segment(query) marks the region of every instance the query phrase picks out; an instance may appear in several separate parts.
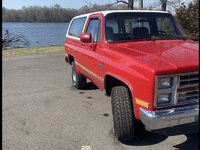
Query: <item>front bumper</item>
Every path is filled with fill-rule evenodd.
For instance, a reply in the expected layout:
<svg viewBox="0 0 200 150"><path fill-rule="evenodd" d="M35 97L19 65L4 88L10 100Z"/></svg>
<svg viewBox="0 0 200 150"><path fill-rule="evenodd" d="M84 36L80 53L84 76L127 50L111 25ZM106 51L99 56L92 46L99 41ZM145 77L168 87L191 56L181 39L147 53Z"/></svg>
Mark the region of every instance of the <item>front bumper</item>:
<svg viewBox="0 0 200 150"><path fill-rule="evenodd" d="M173 108L164 110L154 111L149 111L145 110L142 108L140 108L140 117L142 122L145 126L147 130L157 130L166 128L171 127L188 124L191 123L195 123L197 126L199 122L199 105L194 105L192 106L188 106L177 108Z"/></svg>

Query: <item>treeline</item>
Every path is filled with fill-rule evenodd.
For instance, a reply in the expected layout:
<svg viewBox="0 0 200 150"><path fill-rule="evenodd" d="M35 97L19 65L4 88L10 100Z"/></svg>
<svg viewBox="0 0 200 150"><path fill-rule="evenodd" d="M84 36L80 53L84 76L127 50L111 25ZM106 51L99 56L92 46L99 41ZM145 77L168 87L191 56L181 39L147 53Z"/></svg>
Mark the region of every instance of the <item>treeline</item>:
<svg viewBox="0 0 200 150"><path fill-rule="evenodd" d="M57 4L50 8L45 6L44 7L34 6L27 7L23 6L22 9L17 10L13 9L8 9L4 7L2 9L2 22L57 22L55 23L62 22L70 22L71 19L75 16L81 14L98 11L105 10L114 10L119 9L123 10L127 9L127 6L123 4L114 5L109 7L108 5L101 5L95 4L91 6L88 6L86 5L79 9L63 8L59 5Z"/></svg>
<svg viewBox="0 0 200 150"><path fill-rule="evenodd" d="M50 7L43 6L45 7L33 6L27 7L23 6L22 9L17 10L13 9L8 9L4 7L2 9L2 22L53 22L57 23L70 22L71 19L75 16L91 12L107 10L125 10L127 9L127 5L123 4L107 5L101 5L95 4L90 6L86 5L79 9L63 8L59 5L57 4L49 8ZM185 30L193 39L198 39L199 41L199 0L193 0L188 6L184 5L184 3L181 4L180 8L176 8L175 15L174 15L182 26L183 26ZM157 7L155 8L149 7L145 7L142 9L147 10L161 10ZM134 6L134 10L140 9L135 7Z"/></svg>
<svg viewBox="0 0 200 150"><path fill-rule="evenodd" d="M194 2L193 3L189 3L187 8L186 4L185 6L183 3L180 7L181 8L176 9L176 14L175 16L178 21L183 27L184 29L190 37L191 38L195 40L200 40L199 33L199 0L194 0Z"/></svg>

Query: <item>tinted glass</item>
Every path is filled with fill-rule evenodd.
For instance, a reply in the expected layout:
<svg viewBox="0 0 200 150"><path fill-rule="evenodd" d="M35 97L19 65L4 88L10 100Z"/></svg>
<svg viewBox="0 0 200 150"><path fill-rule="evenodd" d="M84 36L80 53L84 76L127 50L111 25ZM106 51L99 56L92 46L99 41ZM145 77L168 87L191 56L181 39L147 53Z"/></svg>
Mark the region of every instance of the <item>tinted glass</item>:
<svg viewBox="0 0 200 150"><path fill-rule="evenodd" d="M158 31L162 31L160 32L165 31L162 33L166 32L164 33L168 35L175 34L176 34L176 32L172 21L171 20L171 19L164 17L160 17L156 19L158 30Z"/></svg>
<svg viewBox="0 0 200 150"><path fill-rule="evenodd" d="M69 35L71 35L79 38L81 33L82 33L83 28L86 20L86 17L82 18L74 19L70 27L69 31Z"/></svg>
<svg viewBox="0 0 200 150"><path fill-rule="evenodd" d="M116 20L107 20L106 23L107 28L108 27L112 27L113 31L113 33L119 33L118 28L118 24Z"/></svg>
<svg viewBox="0 0 200 150"><path fill-rule="evenodd" d="M148 34L150 31L150 27L148 21L146 21L146 18L139 18L139 19L143 21L144 22L140 22L139 23L138 18L132 18L133 19L125 19L124 22L126 33L132 33L132 28L140 27L144 27L148 28Z"/></svg>
<svg viewBox="0 0 200 150"><path fill-rule="evenodd" d="M100 24L100 19L96 18L92 19L91 18L86 32L87 33L91 33L92 37L94 40L94 42L99 42L101 40L100 37L100 33L99 35L101 27Z"/></svg>
<svg viewBox="0 0 200 150"><path fill-rule="evenodd" d="M100 23L98 31L98 35L97 42L98 44L101 40L101 23Z"/></svg>
<svg viewBox="0 0 200 150"><path fill-rule="evenodd" d="M107 42L126 42L140 40L150 40L181 39L185 39L189 37L184 33L184 32L181 27L177 22L174 17L170 14L166 13L134 12L131 13L127 12L123 12L121 13L111 13L105 16L105 38Z"/></svg>

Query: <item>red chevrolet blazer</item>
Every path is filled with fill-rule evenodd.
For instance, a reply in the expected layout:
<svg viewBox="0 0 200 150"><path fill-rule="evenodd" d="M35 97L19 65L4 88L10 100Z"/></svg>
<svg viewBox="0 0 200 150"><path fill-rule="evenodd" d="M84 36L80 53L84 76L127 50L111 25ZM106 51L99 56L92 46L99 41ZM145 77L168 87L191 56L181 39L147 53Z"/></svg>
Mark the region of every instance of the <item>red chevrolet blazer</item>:
<svg viewBox="0 0 200 150"><path fill-rule="evenodd" d="M113 117L114 133L119 141L125 141L132 140L142 124L147 130L163 134L179 134L199 132L199 43L190 40L180 25L170 13L161 11L120 11L104 11L81 15L73 18L70 23L66 36L65 49L65 59L72 67L72 81L74 86L78 89L84 88L86 84L87 78L90 80L102 90L105 91L106 95L111 96L111 101Z"/></svg>

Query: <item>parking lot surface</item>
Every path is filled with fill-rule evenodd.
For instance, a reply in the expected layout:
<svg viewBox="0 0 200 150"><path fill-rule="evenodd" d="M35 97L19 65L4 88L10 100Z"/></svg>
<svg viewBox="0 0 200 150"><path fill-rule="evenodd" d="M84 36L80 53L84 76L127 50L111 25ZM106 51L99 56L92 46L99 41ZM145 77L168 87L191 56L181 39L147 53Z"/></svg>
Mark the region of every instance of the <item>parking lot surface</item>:
<svg viewBox="0 0 200 150"><path fill-rule="evenodd" d="M199 134L182 135L172 136L166 136L145 131L136 137L134 141L123 143L118 142L114 137L111 107L110 97L105 96L103 91L100 91L93 83L88 80L87 87L83 90L78 90L73 87L71 79L71 67L64 59L64 53L61 52L55 53L27 56L6 57L2 58L2 129L2 146L3 150L77 150L85 149L100 150L187 150L199 150Z"/></svg>

